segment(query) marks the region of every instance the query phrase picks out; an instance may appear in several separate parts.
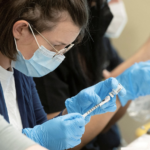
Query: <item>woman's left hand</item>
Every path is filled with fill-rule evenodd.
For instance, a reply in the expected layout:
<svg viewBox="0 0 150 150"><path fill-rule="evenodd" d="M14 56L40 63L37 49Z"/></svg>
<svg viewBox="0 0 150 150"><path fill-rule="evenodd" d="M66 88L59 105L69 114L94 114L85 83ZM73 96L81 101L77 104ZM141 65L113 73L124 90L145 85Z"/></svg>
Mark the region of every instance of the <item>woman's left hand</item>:
<svg viewBox="0 0 150 150"><path fill-rule="evenodd" d="M115 78L110 78L106 80L98 83L98 84L95 85L90 87L83 90L78 94L75 96L71 98L68 98L65 103L68 113L73 113L77 112L83 115L85 113L91 109L93 107L98 104L107 97L112 90L117 88L119 83L118 82ZM116 109L116 96L114 96L111 100L103 105L104 106L99 107L87 116L85 119L86 124L90 121L90 117L94 115L100 114L108 112L114 112ZM120 91L119 96L123 96L126 94L126 90L124 88Z"/></svg>

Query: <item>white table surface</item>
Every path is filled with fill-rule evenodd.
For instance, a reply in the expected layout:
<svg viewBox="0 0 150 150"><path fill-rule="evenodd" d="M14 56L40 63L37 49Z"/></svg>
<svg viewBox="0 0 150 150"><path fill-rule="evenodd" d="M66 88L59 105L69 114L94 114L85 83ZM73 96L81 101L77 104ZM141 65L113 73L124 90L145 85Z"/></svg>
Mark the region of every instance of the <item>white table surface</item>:
<svg viewBox="0 0 150 150"><path fill-rule="evenodd" d="M121 148L121 150L150 150L150 135L145 134L145 135L142 136L137 139L127 146L128 147Z"/></svg>

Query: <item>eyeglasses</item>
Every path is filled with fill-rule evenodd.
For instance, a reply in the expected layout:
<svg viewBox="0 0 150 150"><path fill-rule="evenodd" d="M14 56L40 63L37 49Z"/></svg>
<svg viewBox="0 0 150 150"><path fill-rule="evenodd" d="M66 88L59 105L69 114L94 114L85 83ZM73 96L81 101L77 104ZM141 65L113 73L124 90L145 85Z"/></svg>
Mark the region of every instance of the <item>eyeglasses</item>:
<svg viewBox="0 0 150 150"><path fill-rule="evenodd" d="M58 50L44 37L41 33L34 28L33 29L47 42L56 52L57 53L53 56L55 57L57 55L63 55L71 49L74 45L75 44L71 44L64 48L65 49Z"/></svg>

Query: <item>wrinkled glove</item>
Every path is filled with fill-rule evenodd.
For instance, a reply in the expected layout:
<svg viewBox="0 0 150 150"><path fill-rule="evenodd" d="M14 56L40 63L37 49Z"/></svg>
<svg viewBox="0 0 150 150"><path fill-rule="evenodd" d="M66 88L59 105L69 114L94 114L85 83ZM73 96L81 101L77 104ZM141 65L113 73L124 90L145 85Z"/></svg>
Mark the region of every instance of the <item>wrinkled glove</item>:
<svg viewBox="0 0 150 150"><path fill-rule="evenodd" d="M37 143L46 148L52 150L63 150L67 149L72 148L81 143L81 137L85 130L85 121L83 117L79 114L75 113L74 114L70 114L55 118L44 123L45 124L35 126L34 128L29 128L23 129L23 133L28 137Z"/></svg>
<svg viewBox="0 0 150 150"><path fill-rule="evenodd" d="M129 68L127 70L117 77L118 82L120 82L125 88L127 92L127 93L124 97L120 97L119 95L119 99L122 105L123 106L127 105L126 104L129 100L133 100L141 96L150 95L150 61L146 61L148 62L144 62L136 63Z"/></svg>
<svg viewBox="0 0 150 150"><path fill-rule="evenodd" d="M108 96L110 92L114 89L117 89L118 85L118 81L114 78L110 78L106 80L99 83L95 85L90 87L83 90L75 96L71 98L68 98L65 103L68 113L73 113L77 112L83 115L85 113L91 109L93 107L98 104L103 100L104 100L106 96ZM94 115L100 114L108 112L112 112L116 110L116 96L113 97L115 98L111 98L111 100L100 107L99 107L87 116L85 119L86 124L90 121L90 117ZM124 96L126 92L124 88L120 91L119 95L121 96Z"/></svg>

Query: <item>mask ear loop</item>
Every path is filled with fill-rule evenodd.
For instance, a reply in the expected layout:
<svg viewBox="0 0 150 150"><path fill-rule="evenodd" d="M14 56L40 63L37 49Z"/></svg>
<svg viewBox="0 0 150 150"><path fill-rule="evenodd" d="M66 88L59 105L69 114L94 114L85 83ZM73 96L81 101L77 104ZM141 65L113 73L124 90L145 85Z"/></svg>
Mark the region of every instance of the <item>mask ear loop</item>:
<svg viewBox="0 0 150 150"><path fill-rule="evenodd" d="M17 45L16 39L14 37L15 47L16 45L16 50L19 51Z"/></svg>
<svg viewBox="0 0 150 150"><path fill-rule="evenodd" d="M32 29L30 24L29 23L29 27L33 35L38 46L40 49L40 46L37 40L37 38L36 38L34 33ZM19 51L17 45L16 39L14 37L15 44L17 51Z"/></svg>
<svg viewBox="0 0 150 150"><path fill-rule="evenodd" d="M18 53L22 53L18 50L16 39L14 38L16 49ZM23 55L22 54L23 59L25 59Z"/></svg>
<svg viewBox="0 0 150 150"><path fill-rule="evenodd" d="M40 46L35 35L33 30L30 24L29 23L29 27L33 35L38 46L40 49Z"/></svg>

